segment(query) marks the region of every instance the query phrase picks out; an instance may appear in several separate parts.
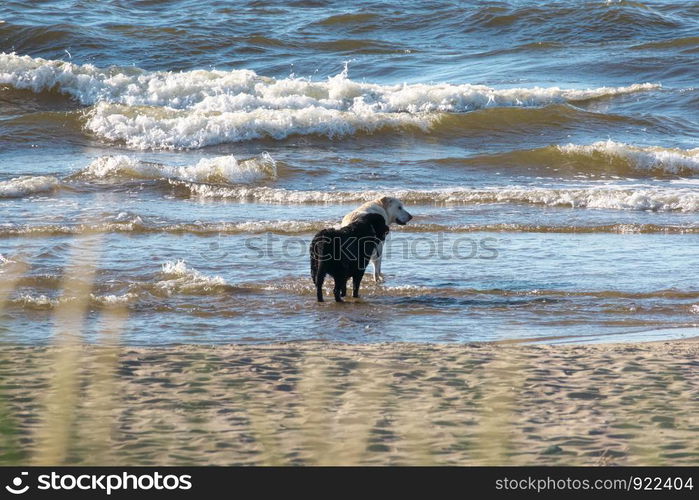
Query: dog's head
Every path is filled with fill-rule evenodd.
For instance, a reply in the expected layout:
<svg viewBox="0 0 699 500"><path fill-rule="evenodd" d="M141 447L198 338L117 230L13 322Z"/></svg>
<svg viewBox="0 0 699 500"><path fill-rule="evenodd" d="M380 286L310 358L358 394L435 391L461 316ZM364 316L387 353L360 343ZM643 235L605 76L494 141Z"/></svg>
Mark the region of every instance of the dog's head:
<svg viewBox="0 0 699 500"><path fill-rule="evenodd" d="M396 198L386 196L378 199L388 216L388 224L395 222L400 225L404 225L412 219L412 215L406 211L402 202L402 201Z"/></svg>
<svg viewBox="0 0 699 500"><path fill-rule="evenodd" d="M389 228L383 216L379 214L374 213L370 213L362 216L360 220L370 225L372 228L376 237L383 241L386 237L389 231Z"/></svg>

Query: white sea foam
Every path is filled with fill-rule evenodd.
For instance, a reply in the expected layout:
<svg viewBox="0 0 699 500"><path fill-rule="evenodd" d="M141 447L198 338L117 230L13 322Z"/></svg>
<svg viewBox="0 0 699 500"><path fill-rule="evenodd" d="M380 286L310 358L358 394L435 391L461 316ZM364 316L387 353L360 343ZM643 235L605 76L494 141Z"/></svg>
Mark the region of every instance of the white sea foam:
<svg viewBox="0 0 699 500"><path fill-rule="evenodd" d="M260 76L250 70L199 70L184 72L151 72L135 68L100 68L90 65L77 65L67 62L0 53L0 82L36 92L53 89L71 96L83 104L94 106L89 112L86 124L87 129L101 138L123 142L134 148L196 148L208 145L267 137L280 139L295 134L320 134L332 137L360 132L370 133L382 128L412 126L427 129L445 112L457 113L498 106L540 106L555 103L572 102L657 89L661 85L648 83L590 89L532 88L497 89L481 85L427 84L381 85L354 81L348 78L347 70L322 82L295 77L277 79Z"/></svg>
<svg viewBox="0 0 699 500"><path fill-rule="evenodd" d="M32 309L50 309L55 307L62 303L73 301L76 298L68 297L52 298L43 294L37 295L31 295L27 293L21 293L16 298L11 300L12 304L18 305Z"/></svg>
<svg viewBox="0 0 699 500"><path fill-rule="evenodd" d="M225 71L198 70L186 72L151 72L132 67L121 67L99 68L90 64L78 65L65 61L19 56L14 53L0 53L0 83L9 84L16 88L39 92L54 89L71 96L83 104L90 105L100 101L116 102L128 105L166 106L174 108L186 108L210 96L222 93L244 93L257 84L273 80L258 76L252 71L243 70Z"/></svg>
<svg viewBox="0 0 699 500"><path fill-rule="evenodd" d="M197 70L185 72L151 72L135 68L98 68L92 65L76 65L69 62L0 53L0 82L36 92L55 88L88 105L101 101L124 104L130 106L154 106L181 109L192 108L201 111L248 111L254 109L305 109L318 106L329 109L345 110L361 108L376 112L427 112L440 111L459 112L490 106L526 106L591 99L608 96L657 89L661 85L648 83L619 87L604 87L586 90L535 87L531 88L496 89L482 85L422 84L383 85L356 82L349 79L347 69L326 81L316 82L301 78L276 79L260 76L249 70Z"/></svg>
<svg viewBox="0 0 699 500"><path fill-rule="evenodd" d="M95 303L108 307L111 307L123 305L131 303L137 299L138 295L134 293L129 292L122 295L117 295L111 294L102 296L91 294L91 300Z"/></svg>
<svg viewBox="0 0 699 500"><path fill-rule="evenodd" d="M74 225L66 224L50 224L32 225L4 224L0 225L0 237L5 237L29 235L72 235L96 233L127 233L131 232L180 234L184 233L203 234L234 234L247 233L256 234L263 233L296 234L313 232L339 224L337 220L314 221L280 220L270 221L266 220L242 222L182 223L158 224L145 223L137 216L131 220L113 223L81 224ZM11 261L0 255L0 268ZM405 230L410 230L417 227L413 225L409 228L401 228Z"/></svg>
<svg viewBox="0 0 699 500"><path fill-rule="evenodd" d="M699 148L686 150L657 147L642 147L608 140L598 142L588 145L582 145L570 144L557 147L562 153L577 154L593 157L599 157L609 161L620 160L626 162L634 169L648 171L657 170L677 174L694 174L699 172Z"/></svg>
<svg viewBox="0 0 699 500"><path fill-rule="evenodd" d="M78 173L82 178L100 179L136 178L151 179L174 179L192 182L227 183L246 183L258 181L267 178L276 178L277 172L275 161L269 154L265 153L258 158L254 158L238 162L232 155L209 158L204 158L194 165L184 166L171 166L142 161L123 155L98 157L83 170Z"/></svg>
<svg viewBox="0 0 699 500"><path fill-rule="evenodd" d="M35 194L52 191L58 186L59 180L52 176L21 176L5 181L0 182L0 198L11 198L29 196Z"/></svg>
<svg viewBox="0 0 699 500"><path fill-rule="evenodd" d="M190 293L195 294L219 291L228 286L222 277L216 276L207 276L193 268L189 267L183 260L165 262L162 267L161 279L155 283L155 288L160 292L168 296L177 293Z"/></svg>
<svg viewBox="0 0 699 500"><path fill-rule="evenodd" d="M14 304L25 308L34 309L52 309L58 307L59 305L69 303L77 300L77 298L72 296L64 296L53 298L44 294L34 295L27 293L22 293L10 301ZM106 295L102 296L90 294L91 303L98 306L111 307L128 304L137 299L139 295L132 293L127 293L122 295Z"/></svg>
<svg viewBox="0 0 699 500"><path fill-rule="evenodd" d="M292 135L324 135L330 137L349 135L361 132L370 133L383 128L394 128L415 127L426 130L440 117L421 114L346 111L315 106L302 109L255 109L248 111L206 113L195 110L187 112L160 108L139 108L107 103L98 103L88 115L87 128L102 138L112 141L122 141L132 148L140 149L157 148L198 148L211 145L268 137L282 139Z"/></svg>
<svg viewBox="0 0 699 500"><path fill-rule="evenodd" d="M64 180L66 182L76 179L92 181L130 179L166 179L199 183L232 184L252 183L267 179L275 179L277 175L277 163L267 152L258 157L240 161L231 155L200 159L195 165L174 166L142 161L124 155L106 156L95 159L87 167ZM61 180L52 176L22 176L0 182L0 199L22 197L53 191L61 184ZM138 226L142 224L141 220L127 221Z"/></svg>
<svg viewBox="0 0 699 500"><path fill-rule="evenodd" d="M221 223L190 225L177 224L173 225L165 226L165 230L175 232L185 230L191 230L212 233L218 232L226 234L247 233L262 233L269 232L274 233L291 234L312 232L339 224L337 220L315 221L281 220L269 221L271 220L259 220L256 221Z"/></svg>
<svg viewBox="0 0 699 500"><path fill-rule="evenodd" d="M298 191L266 187L247 187L231 188L211 186L204 184L184 184L195 197L216 198L259 201L269 203L348 203L369 201L385 195L395 196L407 203L442 204L515 203L584 208L660 211L677 211L694 212L699 211L699 191L685 188L662 188L613 186L558 189L550 188L536 188L513 186L481 189L451 188L428 190L344 191Z"/></svg>

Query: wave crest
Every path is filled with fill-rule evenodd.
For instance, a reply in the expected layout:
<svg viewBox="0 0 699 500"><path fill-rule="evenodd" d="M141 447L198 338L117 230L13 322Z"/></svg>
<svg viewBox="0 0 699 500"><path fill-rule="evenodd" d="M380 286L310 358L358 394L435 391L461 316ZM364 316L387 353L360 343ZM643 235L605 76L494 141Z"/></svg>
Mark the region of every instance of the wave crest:
<svg viewBox="0 0 699 500"><path fill-rule="evenodd" d="M319 203L337 204L369 201L387 195L396 197L407 203L426 204L487 204L498 203L525 204L579 208L651 211L675 211L694 212L699 211L699 191L683 188L628 188L620 186L569 188L536 188L513 186L480 189L460 188L450 188L426 190L344 191L298 191L260 186L252 187L227 188L202 184L179 183L172 181L173 185L185 190L190 196L217 199L234 199L244 201L258 201L268 203L296 203L300 204Z"/></svg>
<svg viewBox="0 0 699 500"><path fill-rule="evenodd" d="M104 102L123 104L129 106L151 106L221 112L248 111L255 109L303 109L314 107L349 111L363 109L375 112L462 112L489 106L536 106L559 102L587 100L660 88L659 84L644 83L621 87L604 87L584 90L534 87L528 88L496 89L482 85L462 84L416 84L382 85L349 80L347 66L340 74L319 82L294 77L279 79L261 76L250 70L197 70L182 72L148 71L137 68L112 67L103 69L90 65L77 65L69 62L0 53L0 82L21 89L28 89L37 92L54 89L71 96L83 104L88 105Z"/></svg>
<svg viewBox="0 0 699 500"><path fill-rule="evenodd" d="M168 224L144 223L138 215L134 221L122 223L105 223L90 225L81 224L73 225L0 225L0 238L31 236L78 235L99 233L170 234L192 234L201 236L246 235L272 233L286 236L311 234L323 229L336 226L339 220L278 220L274 221L264 220L241 222L167 223ZM699 224L673 224L623 223L595 225L551 225L512 223L468 224L448 225L436 223L411 223L410 225L394 227L393 231L403 233L474 233L478 232L585 233L650 234L654 233L673 234L699 234ZM12 262L0 255L0 273L4 266Z"/></svg>
<svg viewBox="0 0 699 500"><path fill-rule="evenodd" d="M190 149L226 143L265 138L283 139L293 135L322 135L331 138L355 134L360 132L372 133L385 128L397 129L411 127L427 131L439 116L363 112L352 112L316 106L300 109L286 109L278 110L259 108L249 111L227 112L211 112L170 110L159 108L135 108L116 104L100 103L89 112L86 127L100 138L125 144L136 149L162 148L167 149Z"/></svg>
<svg viewBox="0 0 699 500"><path fill-rule="evenodd" d="M364 132L372 133L382 128L413 126L428 130L442 113L461 113L491 107L526 107L583 101L657 89L661 85L648 83L590 89L534 88L497 89L482 85L462 84L418 84L384 85L354 81L349 78L347 69L325 81L316 81L293 77L278 79L263 77L250 70L199 70L183 72L146 71L138 68L100 68L90 65L77 65L67 62L0 53L0 83L35 92L54 90L71 96L82 104L95 107L89 112L86 128L103 139L122 142L134 148L197 148L209 145L268 137L280 139L296 134L318 134L332 137Z"/></svg>
<svg viewBox="0 0 699 500"><path fill-rule="evenodd" d="M219 276L207 276L193 268L187 266L184 260L166 262L162 267L161 279L154 284L154 291L159 292L166 296L170 296L176 293L193 294L203 294L212 293L225 290L229 288L225 280Z"/></svg>
<svg viewBox="0 0 699 500"><path fill-rule="evenodd" d="M250 183L277 176L277 166L275 161L268 153L264 153L259 157L238 162L232 155L209 158L204 158L194 165L186 166L171 166L141 161L122 155L99 157L78 173L79 177L92 179L131 178L154 179L174 179L191 182L222 183Z"/></svg>
<svg viewBox="0 0 699 500"><path fill-rule="evenodd" d="M664 148L655 146L651 147L641 147L608 140L598 142L588 145L582 145L570 144L556 147L560 152L569 155L577 155L584 156L594 159L604 160L609 163L622 162L633 170L650 171L658 171L681 175L690 175L699 172L699 147L689 150Z"/></svg>
<svg viewBox="0 0 699 500"><path fill-rule="evenodd" d="M9 180L0 182L0 198L15 198L29 196L35 194L43 193L52 191L58 187L59 181L56 177L50 176L21 176Z"/></svg>

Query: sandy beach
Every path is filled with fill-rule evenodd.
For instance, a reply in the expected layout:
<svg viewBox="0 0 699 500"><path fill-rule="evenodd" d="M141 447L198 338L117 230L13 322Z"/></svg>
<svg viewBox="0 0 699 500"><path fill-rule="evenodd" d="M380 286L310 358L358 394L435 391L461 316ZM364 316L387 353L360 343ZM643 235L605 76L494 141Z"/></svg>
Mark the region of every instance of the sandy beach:
<svg viewBox="0 0 699 500"><path fill-rule="evenodd" d="M0 401L4 463L188 465L193 464L239 465L384 464L428 465L695 465L699 460L699 358L699 342L691 341L656 343L589 345L453 344L373 344L293 343L272 345L180 346L159 348L49 347L4 346L0 358L0 374L3 384Z"/></svg>

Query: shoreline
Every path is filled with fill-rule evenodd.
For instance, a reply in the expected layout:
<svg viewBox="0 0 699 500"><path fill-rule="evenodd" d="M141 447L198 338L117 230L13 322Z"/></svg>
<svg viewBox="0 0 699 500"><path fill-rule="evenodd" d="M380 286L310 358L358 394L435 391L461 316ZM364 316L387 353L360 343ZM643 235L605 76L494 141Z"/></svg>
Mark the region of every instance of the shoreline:
<svg viewBox="0 0 699 500"><path fill-rule="evenodd" d="M4 463L111 465L307 465L317 464L416 465L697 465L699 454L693 445L699 440L699 343L696 338L678 341L619 344L349 344L305 342L257 345L145 347L8 347L0 354L1 402L19 454Z"/></svg>

